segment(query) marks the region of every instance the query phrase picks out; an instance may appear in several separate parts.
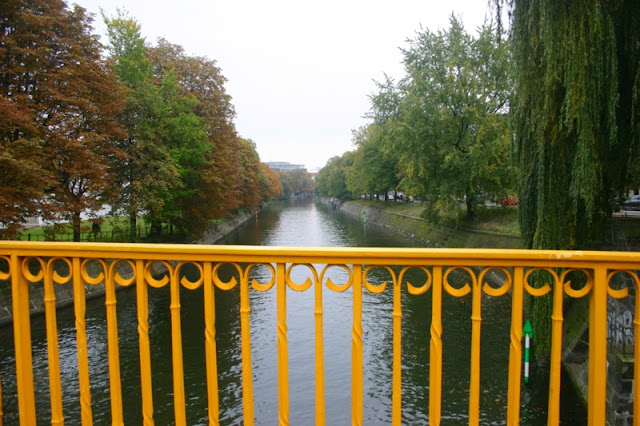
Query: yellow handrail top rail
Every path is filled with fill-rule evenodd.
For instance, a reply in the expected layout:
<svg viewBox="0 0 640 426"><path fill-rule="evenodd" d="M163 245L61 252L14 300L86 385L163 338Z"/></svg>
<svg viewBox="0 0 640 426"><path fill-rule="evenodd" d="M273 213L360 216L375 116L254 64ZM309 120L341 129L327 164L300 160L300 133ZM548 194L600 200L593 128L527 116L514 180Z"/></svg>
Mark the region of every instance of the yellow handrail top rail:
<svg viewBox="0 0 640 426"><path fill-rule="evenodd" d="M49 242L0 241L0 252L11 253L21 256L42 255L68 256L120 258L127 259L133 256L142 259L158 259L165 255L171 255L171 260L209 260L213 257L220 261L250 262L260 258L269 258L273 262L294 262L298 259L303 259L305 263L328 263L337 262L404 265L415 264L411 259L429 259L429 264L458 265L462 262L451 262L457 260L464 260L463 264L475 263L488 266L497 265L506 266L519 265L552 267L606 262L613 268L636 268L640 259L640 252L581 251L575 250L488 249L466 248L424 248L350 247L296 247L217 245L131 243Z"/></svg>

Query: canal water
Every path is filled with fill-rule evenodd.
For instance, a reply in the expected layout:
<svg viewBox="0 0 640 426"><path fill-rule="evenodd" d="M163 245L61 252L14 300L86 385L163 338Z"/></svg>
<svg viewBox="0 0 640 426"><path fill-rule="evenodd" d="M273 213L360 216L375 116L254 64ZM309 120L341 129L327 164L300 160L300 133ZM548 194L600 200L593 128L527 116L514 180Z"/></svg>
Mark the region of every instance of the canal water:
<svg viewBox="0 0 640 426"><path fill-rule="evenodd" d="M416 243L310 200L273 203L254 219L227 237L223 244L285 246L388 247L414 247ZM363 293L364 387L364 425L390 424L391 416L392 340L392 294L390 285L382 294ZM351 289L338 294L325 287L323 291L326 413L327 425L351 424L351 330L353 314ZM403 425L428 424L429 339L431 311L431 295L411 296L404 291L402 302L402 377ZM471 295L457 299L446 294L443 298L443 361L442 424L467 424L471 326ZM314 359L315 349L313 292L287 291L289 354L290 425L310 425L314 424ZM494 298L487 296L483 299L481 369L481 425L505 425L510 306L510 297ZM251 336L254 385L254 409L257 424L274 425L278 423L276 324L276 298L274 288L267 292L251 291ZM216 322L221 420L222 424L242 424L242 395L240 345L239 292L237 287L230 291L216 291ZM188 425L207 424L207 409L202 290L181 291L183 345ZM150 289L149 315L154 397L154 418L157 424L173 424L173 406L171 363L171 331L168 288ZM135 290L126 289L117 293L117 302L125 425L142 425ZM99 298L88 302L87 323L93 415L95 424L110 424L110 410L104 300ZM58 317L65 417L67 424L79 424L79 399L73 308L59 310ZM2 384L4 423L10 425L18 423L12 327L0 327L0 377ZM49 404L46 341L44 318L40 316L32 319L33 353L39 424L49 421ZM547 385L543 368L533 364L531 384L523 386L521 412L522 424L546 424L546 399ZM562 395L562 424L585 424L585 411L568 385ZM377 284L390 279L388 272L377 268L368 275L370 281ZM308 276L304 266L293 269L292 278L300 283ZM334 282L345 282L346 272L333 267L331 278ZM269 269L256 268L256 279L266 281L270 278ZM424 277L417 275L407 278L417 286Z"/></svg>

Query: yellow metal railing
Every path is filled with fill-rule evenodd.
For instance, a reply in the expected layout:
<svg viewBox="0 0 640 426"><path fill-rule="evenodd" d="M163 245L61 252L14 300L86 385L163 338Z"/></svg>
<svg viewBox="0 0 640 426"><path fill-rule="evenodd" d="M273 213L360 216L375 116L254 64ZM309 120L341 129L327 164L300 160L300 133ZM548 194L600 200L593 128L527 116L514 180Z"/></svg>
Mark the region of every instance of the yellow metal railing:
<svg viewBox="0 0 640 426"><path fill-rule="evenodd" d="M186 425L180 294L181 286L191 289L203 287L208 411L209 424L218 424L220 418L217 362L215 294L239 286L242 365L243 423L254 424L250 323L250 290L269 291L275 286L277 309L278 414L280 424L289 424L289 400L287 314L287 288L302 292L312 289L314 294L315 370L315 424L325 424L323 289L341 293L350 288L353 296L352 355L352 424L363 424L363 337L362 320L363 292L381 293L389 283L393 286L392 424L400 425L402 408L401 297L404 286L410 295L419 295L431 291L432 309L430 336L429 397L429 424L440 425L443 381L442 306L443 294L461 297L472 294L469 406L468 411L469 424L479 425L480 397L480 354L483 295L511 297L507 424L519 425L523 345L523 304L525 292L537 298L549 293L553 299L548 424L559 424L560 378L563 325L563 302L566 297L589 298L589 344L588 421L590 425L605 425L607 353L607 297L622 298L628 296L628 289L610 285L616 276L623 275L637 288L640 284L636 269L640 263L640 253L449 249L299 248L175 245L0 242L0 284L11 283L16 362L16 375L20 422L25 425L36 424L29 303L30 286L43 284L47 337L51 424L64 423L57 334L55 285L69 283L73 286L81 417L84 426L93 422L86 324L85 286L104 283L108 342L111 412L112 424L123 424L123 390L121 386L116 306L118 286L135 286L139 347L142 411L145 424L153 424L152 370L149 331L148 293L150 288L170 286L173 393L176 425ZM378 267L388 271L389 281L382 283L369 282L370 272ZM271 279L264 283L252 278L252 272L258 264L270 270ZM406 273L416 268L425 279L422 283L408 283ZM333 281L327 271L337 268L349 278L340 284ZM190 281L180 272L187 265L198 270L198 278ZM468 279L462 285L451 283L452 271L461 271ZM296 267L308 270L306 279L294 281L291 272ZM221 279L220 270L222 266L235 270L234 277ZM636 303L634 325L636 336L640 326L639 303ZM634 381L640 384L640 368L635 368ZM634 396L634 413L638 413L638 397ZM500 278L489 283L489 274ZM640 424L640 416L635 416L635 425ZM2 421L2 406L0 398L0 425ZM162 272L153 269L159 265L164 267ZM537 275L546 277L540 286L540 280ZM635 340L635 354L640 343Z"/></svg>

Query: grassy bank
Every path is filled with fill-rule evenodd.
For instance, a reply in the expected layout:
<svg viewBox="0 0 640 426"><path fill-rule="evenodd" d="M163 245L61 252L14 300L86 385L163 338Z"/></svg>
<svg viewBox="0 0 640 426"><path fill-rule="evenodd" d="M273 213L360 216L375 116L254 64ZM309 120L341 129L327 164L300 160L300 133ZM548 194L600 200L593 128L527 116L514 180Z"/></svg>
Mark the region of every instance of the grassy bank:
<svg viewBox="0 0 640 426"><path fill-rule="evenodd" d="M81 222L81 241L110 241L119 242L130 241L129 217L103 217L99 223L100 227L99 232L92 232L93 222L90 220ZM46 226L25 228L21 231L19 239L26 241L73 241L73 228L71 223L60 223ZM150 227L145 222L143 218L138 218L135 240L147 235Z"/></svg>

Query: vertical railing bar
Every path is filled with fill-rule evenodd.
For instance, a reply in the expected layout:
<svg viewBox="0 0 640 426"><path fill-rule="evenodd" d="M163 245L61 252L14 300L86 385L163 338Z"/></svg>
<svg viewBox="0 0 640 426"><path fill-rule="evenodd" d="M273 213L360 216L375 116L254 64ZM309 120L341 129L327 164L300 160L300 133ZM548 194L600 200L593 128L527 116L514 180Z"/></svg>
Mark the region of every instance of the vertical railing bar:
<svg viewBox="0 0 640 426"><path fill-rule="evenodd" d="M288 346L286 317L287 311L286 298L285 263L278 263L276 266L277 318L277 347L278 369L278 395L279 407L278 412L280 425L289 425L289 394L288 371Z"/></svg>
<svg viewBox="0 0 640 426"><path fill-rule="evenodd" d="M362 425L363 421L363 357L362 332L362 265L353 265L353 314L352 337L352 425Z"/></svg>
<svg viewBox="0 0 640 426"><path fill-rule="evenodd" d="M43 264L44 280L44 299L47 345L48 363L51 410L51 425L60 425L64 424L64 419L62 407L62 395L60 373L59 351L56 310L56 301L53 278L54 267L52 263Z"/></svg>
<svg viewBox="0 0 640 426"><path fill-rule="evenodd" d="M81 413L82 422L83 426L89 425L93 424L91 400L88 351L86 328L86 306L84 281L82 280L80 258L74 257L72 261L73 297L75 322L78 365L78 373Z"/></svg>
<svg viewBox="0 0 640 426"><path fill-rule="evenodd" d="M3 426L3 418L4 412L3 414L2 396L2 379L0 376L0 426Z"/></svg>
<svg viewBox="0 0 640 426"><path fill-rule="evenodd" d="M144 275L144 261L138 258L135 262L136 296L137 312L137 324L139 343L141 392L143 425L154 425L153 415L154 411L153 404L151 360L151 351L150 347L148 314L149 310L148 297L148 287Z"/></svg>
<svg viewBox="0 0 640 426"><path fill-rule="evenodd" d="M482 292L482 283L475 279L473 284L472 295L472 313L471 317L472 325L472 336L471 355L470 378L469 411L469 425L479 425L479 417L480 377L480 355L482 314L481 310Z"/></svg>
<svg viewBox="0 0 640 426"><path fill-rule="evenodd" d="M634 326L634 360L640 359L640 301L638 296L640 291L637 275L634 280L635 284L635 294L634 301L635 305L634 309L634 318L633 322ZM640 386L640 367L639 363L634 361L634 383L633 408L634 417L633 418L633 422L634 426L640 426L640 391L637 386Z"/></svg>
<svg viewBox="0 0 640 426"><path fill-rule="evenodd" d="M204 290L205 333L206 370L207 378L208 411L209 425L219 425L219 417L220 413L219 404L219 393L218 382L217 359L215 318L215 290L212 275L212 266L211 262L204 262L203 268Z"/></svg>
<svg viewBox="0 0 640 426"><path fill-rule="evenodd" d="M179 268L177 267L169 271L170 277L170 289L171 297L170 308L172 335L172 360L173 380L174 402L174 412L176 425L182 426L186 425L186 421L184 379L181 325L180 312L181 308L180 299L180 289Z"/></svg>
<svg viewBox="0 0 640 426"><path fill-rule="evenodd" d="M402 332L401 325L402 319L401 296L401 288L402 284L397 277L394 276L393 297L393 361L392 384L392 424L397 426L401 425L402 419L402 365L401 361L402 357L401 348L402 343L401 338Z"/></svg>
<svg viewBox="0 0 640 426"><path fill-rule="evenodd" d="M105 298L109 364L109 379L110 385L111 407L112 425L123 425L122 396L120 371L119 348L118 330L117 319L115 289L115 275L117 273L113 265L109 268L109 272L105 281Z"/></svg>
<svg viewBox="0 0 640 426"><path fill-rule="evenodd" d="M244 272L241 272L240 293L241 338L242 375L243 397L243 424L246 426L252 426L254 422L253 395L252 377L251 356L250 325L249 281L249 268L246 268Z"/></svg>
<svg viewBox="0 0 640 426"><path fill-rule="evenodd" d="M16 374L20 423L28 425L36 425L36 418L31 341L29 293L28 283L22 273L20 262L21 258L12 253L10 260L10 270L12 285L12 301L16 366Z"/></svg>
<svg viewBox="0 0 640 426"><path fill-rule="evenodd" d="M552 326L552 334L550 364L549 398L548 403L548 416L547 425L558 425L560 416L560 380L561 382L562 356L563 316L563 302L564 292L562 282L554 282L553 291Z"/></svg>
<svg viewBox="0 0 640 426"><path fill-rule="evenodd" d="M524 292L524 267L518 265L514 270L513 275L512 304L509 361L508 388L507 425L512 426L516 426L520 424L520 404L521 382L522 356L523 304Z"/></svg>
<svg viewBox="0 0 640 426"><path fill-rule="evenodd" d="M437 426L440 425L441 419L442 383L442 324L441 317L443 276L442 275L442 266L434 266L433 271L432 319L431 330L430 353L429 369L430 373L429 378L429 424Z"/></svg>
<svg viewBox="0 0 640 426"><path fill-rule="evenodd" d="M315 286L315 306L314 310L315 318L315 349L316 353L315 372L315 400L316 426L325 426L325 390L324 373L323 318L323 287L322 282L316 279Z"/></svg>
<svg viewBox="0 0 640 426"><path fill-rule="evenodd" d="M589 312L589 366L588 389L588 422L589 426L604 425L606 420L606 401L607 367L607 289L608 285L606 265L596 265L594 272L594 284L590 295Z"/></svg>

